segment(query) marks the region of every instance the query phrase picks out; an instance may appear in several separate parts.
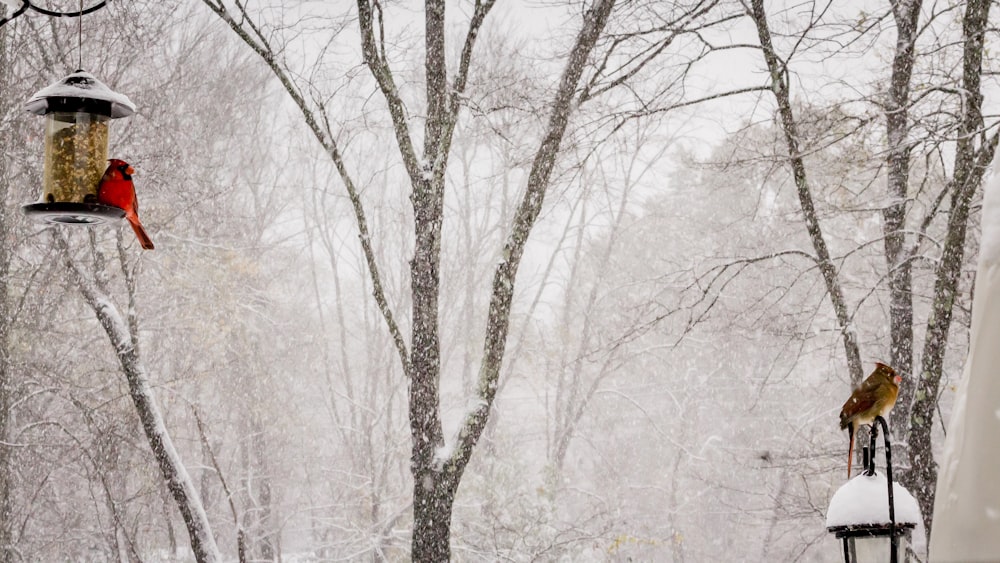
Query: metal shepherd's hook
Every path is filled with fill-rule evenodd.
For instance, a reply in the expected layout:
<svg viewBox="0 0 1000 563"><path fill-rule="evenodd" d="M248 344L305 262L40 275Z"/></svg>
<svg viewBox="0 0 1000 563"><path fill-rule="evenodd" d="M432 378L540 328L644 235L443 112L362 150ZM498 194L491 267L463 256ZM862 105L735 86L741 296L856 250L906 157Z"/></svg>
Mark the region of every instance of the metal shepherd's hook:
<svg viewBox="0 0 1000 563"><path fill-rule="evenodd" d="M898 537L896 531L896 525L894 504L892 466L891 459L891 447L887 422L882 416L876 416L871 426L870 445L870 455L864 475L871 476L875 475L875 451L879 424L883 431L883 442L885 447L886 471L888 494L888 508L890 528L890 563L898 563Z"/></svg>

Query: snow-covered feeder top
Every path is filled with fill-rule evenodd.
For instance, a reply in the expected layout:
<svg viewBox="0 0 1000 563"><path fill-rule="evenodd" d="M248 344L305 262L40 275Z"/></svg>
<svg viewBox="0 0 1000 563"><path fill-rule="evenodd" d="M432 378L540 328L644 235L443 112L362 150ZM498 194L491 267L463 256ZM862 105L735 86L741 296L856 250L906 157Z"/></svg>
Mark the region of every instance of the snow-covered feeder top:
<svg viewBox="0 0 1000 563"><path fill-rule="evenodd" d="M877 472L870 477L863 473L847 482L837 490L830 502L826 522L827 528L868 524L889 524L887 481L885 476ZM920 509L916 500L902 485L893 482L894 519L897 525L906 524L916 524L921 521Z"/></svg>
<svg viewBox="0 0 1000 563"><path fill-rule="evenodd" d="M113 118L127 117L134 113L135 106L126 95L114 91L91 74L82 70L78 70L60 80L36 92L25 104L25 109L38 115L43 115L53 112L85 112Z"/></svg>

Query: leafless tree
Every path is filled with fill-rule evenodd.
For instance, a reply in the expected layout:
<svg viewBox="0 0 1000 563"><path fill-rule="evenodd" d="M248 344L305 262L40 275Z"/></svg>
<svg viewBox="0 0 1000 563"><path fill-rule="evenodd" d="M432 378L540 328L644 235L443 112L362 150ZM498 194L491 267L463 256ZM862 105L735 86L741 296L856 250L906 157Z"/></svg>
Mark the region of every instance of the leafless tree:
<svg viewBox="0 0 1000 563"><path fill-rule="evenodd" d="M912 203L922 188L911 183L911 156L916 147L931 152L938 146L933 137L923 140L912 138L917 100L911 100L913 72L922 55L916 46L920 33L920 1L891 2L891 11L896 24L897 39L886 99L881 105L886 119L886 158L887 200L881 209L889 302L887 321L890 336L889 356L908 377L892 418L903 427L910 467L902 478L918 498L928 531L931 524L936 468L932 452L934 417L940 398L940 383L944 375L944 357L952 330L952 317L957 306L973 198L981 187L986 168L993 158L998 136L983 119L983 55L989 11L989 3L967 3L962 19L961 50L961 77L925 86L921 98L938 93L964 92L951 104L953 118L926 132L953 144L955 155L951 175L921 217L910 219ZM788 143L789 162L799 189L804 219L821 263L830 260L830 253L822 248L818 218L806 179L806 169L799 147L801 140L789 93L791 54L782 59L773 45L763 2L755 0L746 8L758 28L762 53L771 75L781 126ZM938 207L947 198L950 204L944 213L948 220L942 231L940 256L933 259L933 300L928 317L919 372L912 373L915 325L919 322L914 313L913 263L922 257L934 219L942 215ZM850 326L851 306L845 301L832 260L828 269L824 270L828 293L842 328ZM851 381L856 384L862 376L855 329L843 332ZM812 12L818 21L825 11L821 5ZM925 129L935 118L927 116L921 126ZM811 25L799 36L804 40L812 30ZM940 105L931 109L939 115Z"/></svg>
<svg viewBox="0 0 1000 563"><path fill-rule="evenodd" d="M905 481L915 490L928 532L932 525L934 492L937 480L937 465L933 457L932 438L934 416L940 397L941 381L945 374L944 358L952 327L966 251L971 209L974 196L981 191L983 178L993 159L1000 136L1000 131L989 132L997 123L987 126L983 117L983 63L991 2L971 1L966 4L962 28L962 73L960 87L963 93L958 118L953 174L946 186L950 199L946 229L940 257L935 267L932 311L928 317L919 379L915 378L915 391L907 429L911 467Z"/></svg>
<svg viewBox="0 0 1000 563"><path fill-rule="evenodd" d="M886 163L887 192L890 199L883 209L884 243L888 271L890 345L889 350L891 364L901 373L912 374L914 325L913 308L912 256L907 256L907 203L910 180L910 157L913 146L908 138L910 130L909 110L913 68L915 60L921 0L892 2L892 14L896 24L897 38L885 108L886 128ZM912 400L914 386L905 386L901 389L900 408L892 414L897 421L908 420L909 405Z"/></svg>
<svg viewBox="0 0 1000 563"><path fill-rule="evenodd" d="M53 238L85 302L91 307L107 334L128 383L130 395L154 456L185 523L191 540L192 549L198 561L212 562L220 560L220 554L198 492L176 450L152 391L147 369L139 353L138 313L135 300L135 278L125 254L121 235L118 239L119 262L124 272L128 294L127 316L123 316L106 290L104 259L98 249L94 248L96 262L94 274L88 275L72 254L69 245L63 236L54 234Z"/></svg>
<svg viewBox="0 0 1000 563"><path fill-rule="evenodd" d="M775 51L762 0L753 0L747 9L757 28L761 49L770 77L771 87L777 103L781 126L787 144L788 162L793 174L802 214L815 254L814 259L822 275L831 304L835 312L844 347L848 370L852 382L859 383L863 375L856 328L852 326L849 309L835 263L831 257L812 195L803 156L799 147L800 142L799 127L794 115L789 90L789 74L785 64Z"/></svg>
<svg viewBox="0 0 1000 563"><path fill-rule="evenodd" d="M615 3L601 0L585 11L580 31L567 57L563 73L549 110L549 118L531 165L523 198L518 206L494 275L485 335L484 354L474 392L478 400L463 421L454 445L447 446L441 427L439 397L440 364L440 254L445 180L455 128L460 115L477 37L494 3L488 1L475 3L453 79L448 80L443 2L430 2L425 8L424 64L426 105L422 150L417 149L403 97L391 67L383 30L384 6L360 0L357 7L363 57L388 109L402 162L410 183L414 218L414 253L410 265L412 312L410 345L405 340L385 296L359 191L328 122L325 106L310 101L310 85L297 82L272 43L273 35L238 2L233 6L206 0L206 4L261 56L289 92L308 125L335 164L353 205L375 298L384 317L410 384L411 465L414 481L414 524L412 557L417 560L440 560L449 557L449 525L452 505L459 482L487 422L495 395L506 346L514 284L528 236L538 217L562 141L575 106L626 82L677 36L621 67L609 65L618 42L613 42L588 82L581 82L592 51L599 42ZM710 8L713 3L702 3L684 10L674 21L679 26Z"/></svg>

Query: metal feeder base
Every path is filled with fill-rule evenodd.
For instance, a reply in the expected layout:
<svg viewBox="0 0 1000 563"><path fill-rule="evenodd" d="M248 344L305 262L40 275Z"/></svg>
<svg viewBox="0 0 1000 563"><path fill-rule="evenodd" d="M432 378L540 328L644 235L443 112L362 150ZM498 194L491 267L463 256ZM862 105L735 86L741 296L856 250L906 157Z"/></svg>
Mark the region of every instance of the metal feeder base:
<svg viewBox="0 0 1000 563"><path fill-rule="evenodd" d="M38 203L23 205L21 209L26 216L37 221L53 224L92 225L114 222L121 220L125 214L123 210L119 208L95 203L57 202L53 203Z"/></svg>

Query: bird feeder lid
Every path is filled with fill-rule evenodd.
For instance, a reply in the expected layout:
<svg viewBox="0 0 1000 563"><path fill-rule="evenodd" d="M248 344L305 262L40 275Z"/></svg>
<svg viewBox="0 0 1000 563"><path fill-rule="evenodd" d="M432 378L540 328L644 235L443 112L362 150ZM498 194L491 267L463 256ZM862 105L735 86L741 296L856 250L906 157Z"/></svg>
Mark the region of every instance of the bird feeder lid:
<svg viewBox="0 0 1000 563"><path fill-rule="evenodd" d="M127 117L135 112L135 106L126 95L114 91L91 74L82 70L78 70L60 80L36 92L25 104L25 109L38 115L43 115L54 112L86 112L113 118Z"/></svg>

